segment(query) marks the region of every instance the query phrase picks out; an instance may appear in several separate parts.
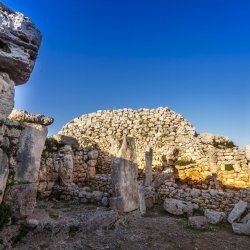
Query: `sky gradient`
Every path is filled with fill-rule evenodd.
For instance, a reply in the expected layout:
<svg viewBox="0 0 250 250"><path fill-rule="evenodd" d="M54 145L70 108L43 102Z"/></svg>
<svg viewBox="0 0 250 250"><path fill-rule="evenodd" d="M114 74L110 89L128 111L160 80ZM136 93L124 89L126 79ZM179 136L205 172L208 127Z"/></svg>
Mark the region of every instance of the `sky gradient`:
<svg viewBox="0 0 250 250"><path fill-rule="evenodd" d="M43 35L43 40L36 65L29 82L16 88L16 108L49 115L55 118L55 122L50 128L50 134L57 133L63 125L72 119L83 114L103 109L126 108L153 108L166 106L181 114L192 123L198 132L208 132L226 135L242 147L250 143L250 0L188 0L121 1L113 0L53 0L34 1L4 0L7 6L30 17L41 31Z"/></svg>

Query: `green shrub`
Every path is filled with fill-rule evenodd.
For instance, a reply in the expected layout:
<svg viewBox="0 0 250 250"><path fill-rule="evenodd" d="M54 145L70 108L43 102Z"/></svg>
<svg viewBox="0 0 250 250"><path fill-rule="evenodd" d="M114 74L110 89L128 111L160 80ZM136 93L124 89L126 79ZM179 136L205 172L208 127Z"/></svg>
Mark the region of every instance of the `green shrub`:
<svg viewBox="0 0 250 250"><path fill-rule="evenodd" d="M12 211L11 211L10 207L4 204L1 204L0 207L0 229L6 224L8 223L12 215Z"/></svg>
<svg viewBox="0 0 250 250"><path fill-rule="evenodd" d="M225 170L228 171L234 170L234 168L232 164L225 164Z"/></svg>
<svg viewBox="0 0 250 250"><path fill-rule="evenodd" d="M56 152L59 146L60 146L58 142L52 137L50 137L46 139L45 143L46 151L52 152Z"/></svg>
<svg viewBox="0 0 250 250"><path fill-rule="evenodd" d="M213 141L213 146L220 149L221 148L232 148L236 147L236 146L233 141L218 142L215 141L215 138Z"/></svg>
<svg viewBox="0 0 250 250"><path fill-rule="evenodd" d="M176 160L174 164L176 166L185 166L189 165L193 163L196 163L192 160Z"/></svg>

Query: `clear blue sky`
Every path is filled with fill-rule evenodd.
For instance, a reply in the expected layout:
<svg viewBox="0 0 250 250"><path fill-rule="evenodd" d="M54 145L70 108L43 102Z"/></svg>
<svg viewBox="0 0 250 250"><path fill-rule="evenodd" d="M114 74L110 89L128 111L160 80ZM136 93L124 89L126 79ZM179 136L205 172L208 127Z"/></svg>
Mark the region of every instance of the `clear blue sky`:
<svg viewBox="0 0 250 250"><path fill-rule="evenodd" d="M43 33L43 41L35 69L28 84L17 87L16 107L36 113L51 115L55 118L55 124L50 127L50 133L56 133L65 123L82 114L98 110L129 107L135 109L143 107L149 108L167 106L188 118L200 133L204 131L227 135L242 147L250 141L250 0L154 0L150 1L124 0L50 0L34 1L5 0L4 3L13 9L24 13L32 19Z"/></svg>

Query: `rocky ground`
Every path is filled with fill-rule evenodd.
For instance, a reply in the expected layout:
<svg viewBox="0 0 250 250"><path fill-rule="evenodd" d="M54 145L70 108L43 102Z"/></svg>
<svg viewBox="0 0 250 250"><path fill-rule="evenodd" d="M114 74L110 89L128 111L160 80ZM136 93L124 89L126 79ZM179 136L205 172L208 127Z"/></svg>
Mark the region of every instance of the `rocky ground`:
<svg viewBox="0 0 250 250"><path fill-rule="evenodd" d="M186 218L170 216L159 205L142 217L138 212L131 213L119 218L115 212L105 208L97 208L92 205L81 205L70 202L59 202L55 203L45 202L40 202L35 212L29 220L33 227L23 225L20 227L13 225L5 227L2 231L0 235L2 245L1 249L73 249L144 249L165 249L174 250L178 249L233 250L243 250L250 249L250 237L244 236L240 236L233 234L229 225L225 224L218 226L211 226L208 231L197 231L188 227Z"/></svg>

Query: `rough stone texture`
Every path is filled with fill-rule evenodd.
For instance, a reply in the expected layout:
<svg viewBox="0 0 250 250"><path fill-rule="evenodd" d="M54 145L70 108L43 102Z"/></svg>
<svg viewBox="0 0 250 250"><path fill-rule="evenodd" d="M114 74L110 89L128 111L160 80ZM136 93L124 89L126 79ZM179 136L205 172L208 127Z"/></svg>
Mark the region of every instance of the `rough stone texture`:
<svg viewBox="0 0 250 250"><path fill-rule="evenodd" d="M145 159L146 163L145 170L145 180L144 185L147 186L151 186L152 184L152 166L153 154L153 150L151 149L148 150L150 151L146 151L145 154Z"/></svg>
<svg viewBox="0 0 250 250"><path fill-rule="evenodd" d="M135 138L137 151L137 160L140 178L144 178L145 160L145 151L150 147L154 150L153 162L153 170L154 174L164 171L167 169L173 169L175 173L175 178L180 180L185 183L194 185L198 188L209 189L215 186L212 175L217 173L217 181L228 188L245 188L250 186L249 177L249 171L245 151L235 146L231 145L229 139L223 136L209 135L204 136L204 134L198 135L189 121L185 120L182 116L167 108L160 108L156 109L141 109L137 110L127 109L109 111L105 110L79 117L66 124L59 133L65 135L72 136L78 140L82 147L97 145L99 152L98 162L96 170L98 174L107 174L111 172L111 164L110 141L112 137L119 138L126 136ZM186 161L191 163L180 167L175 164L176 160ZM226 168L229 164L229 169ZM203 139L208 137L210 139Z"/></svg>
<svg viewBox="0 0 250 250"><path fill-rule="evenodd" d="M237 234L250 236L250 220L249 222L245 224L241 223L233 223L232 226L233 232Z"/></svg>
<svg viewBox="0 0 250 250"><path fill-rule="evenodd" d="M136 157L136 151L134 138L125 138L122 140L113 140L111 145L112 159L112 170L111 174L112 186L114 200L112 200L112 204L116 207L115 202L117 205L117 209L121 212L130 212L138 208L139 204L138 197L138 182L137 184L138 171L136 163L137 158Z"/></svg>
<svg viewBox="0 0 250 250"><path fill-rule="evenodd" d="M144 188L141 184L138 189L139 201L139 206L141 215L145 215L146 214L146 210L145 195Z"/></svg>
<svg viewBox="0 0 250 250"><path fill-rule="evenodd" d="M60 180L63 185L68 185L72 183L73 181L73 174L74 166L73 157L73 153L72 149L70 145L65 145L61 151L62 155L61 162L58 173Z"/></svg>
<svg viewBox="0 0 250 250"><path fill-rule="evenodd" d="M235 204L242 200L248 203L248 207L250 210L250 189L244 189L237 191L224 191L212 189L210 190L203 190L194 188L190 188L186 186L180 186L175 183L171 181L166 181L158 190L159 196L163 201L167 198L171 198L188 201L192 203L196 208L201 210L208 209L219 211L231 212Z"/></svg>
<svg viewBox="0 0 250 250"><path fill-rule="evenodd" d="M15 179L19 182L23 182L36 183L38 179L38 175L39 173L41 156L48 131L46 127L40 125L30 124L25 124L25 127L21 134L20 140L18 146L16 161L17 161Z"/></svg>
<svg viewBox="0 0 250 250"><path fill-rule="evenodd" d="M240 220L239 219L243 214L246 210L247 208L247 204L248 206L247 202L245 202L241 200L234 206L234 208L231 212L228 217L228 222L232 224L233 223L238 221L236 220Z"/></svg>
<svg viewBox="0 0 250 250"><path fill-rule="evenodd" d="M12 210L14 214L13 215L18 218L23 217L25 217L31 214L32 214L36 204L37 188L36 184L16 184L18 185L9 186L6 190L6 192L4 198L4 203L11 207Z"/></svg>
<svg viewBox="0 0 250 250"><path fill-rule="evenodd" d="M0 149L0 204L2 203L3 197L5 190L8 177L9 171L8 160L8 156L7 158L6 152L5 154L1 148Z"/></svg>
<svg viewBox="0 0 250 250"><path fill-rule="evenodd" d="M249 220L250 222L250 211L246 216L245 215L241 221L241 223L248 223Z"/></svg>
<svg viewBox="0 0 250 250"><path fill-rule="evenodd" d="M79 148L79 144L77 140L75 138L63 135L55 134L57 135L53 135L52 137L58 144L65 145L69 145L73 147L71 148L75 148L77 149Z"/></svg>
<svg viewBox="0 0 250 250"><path fill-rule="evenodd" d="M164 208L168 213L176 215L184 215L184 214L188 216L192 216L194 208L191 202L181 201L183 200L172 199L166 198L164 202Z"/></svg>
<svg viewBox="0 0 250 250"><path fill-rule="evenodd" d="M195 216L193 217L189 217L188 220L188 225L193 228L200 230L207 230L209 229L209 225L206 217L204 216Z"/></svg>
<svg viewBox="0 0 250 250"><path fill-rule="evenodd" d="M8 116L11 112L14 106L14 96L15 92L14 87L14 83L11 79L10 81L9 74L0 72L0 122L1 122L5 121Z"/></svg>
<svg viewBox="0 0 250 250"><path fill-rule="evenodd" d="M42 125L46 126L51 125L54 121L55 120L51 117L45 116L46 115L36 114L32 114L26 111L22 110L13 110L9 116L8 118L11 120L22 122L33 123Z"/></svg>
<svg viewBox="0 0 250 250"><path fill-rule="evenodd" d="M250 161L250 145L247 145L245 149L246 155L247 160Z"/></svg>
<svg viewBox="0 0 250 250"><path fill-rule="evenodd" d="M96 165L92 165L97 162L95 160L91 160L96 153L95 148L74 148L69 145L65 145L65 141L62 142L62 144L49 138L47 138L43 152L41 161L41 165L39 173L39 184L38 188L39 196L46 197L50 195L53 189L53 187L64 184L74 184L80 186L87 184L87 182L92 180L90 172L96 168ZM93 190L97 190L104 191L104 186L96 184L96 187L93 187ZM109 183L109 189L111 186L109 181ZM101 184L102 180L101 182L96 181ZM95 181L92 182L95 184Z"/></svg>
<svg viewBox="0 0 250 250"><path fill-rule="evenodd" d="M15 82L16 85L26 83L33 69L40 45L41 41L41 33L30 20L29 18L20 13L16 13L11 10L0 3L0 71L8 73L11 79Z"/></svg>
<svg viewBox="0 0 250 250"><path fill-rule="evenodd" d="M226 219L226 214L224 212L220 212L207 209L205 209L205 213L204 214L210 224L214 224L214 225L218 224L222 222Z"/></svg>

